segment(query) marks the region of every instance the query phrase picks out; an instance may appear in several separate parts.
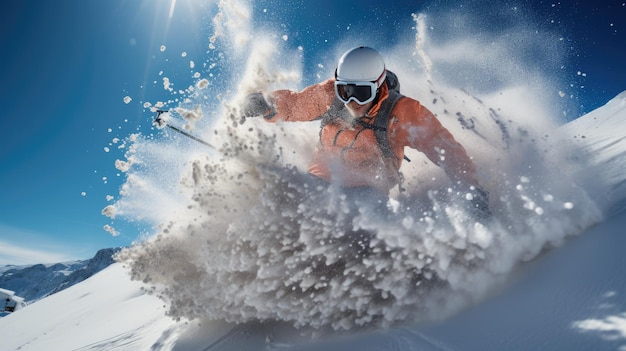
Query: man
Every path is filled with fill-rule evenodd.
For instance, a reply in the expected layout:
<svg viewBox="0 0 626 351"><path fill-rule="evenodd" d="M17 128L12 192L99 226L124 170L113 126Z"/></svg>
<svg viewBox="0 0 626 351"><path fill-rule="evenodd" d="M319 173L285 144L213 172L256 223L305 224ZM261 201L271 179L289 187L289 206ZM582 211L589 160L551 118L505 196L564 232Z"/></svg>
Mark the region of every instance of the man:
<svg viewBox="0 0 626 351"><path fill-rule="evenodd" d="M335 77L308 87L300 92L285 90L274 91L266 99L261 93L249 94L242 109L244 116L249 117L262 115L268 122L285 121L303 121L322 120L320 139L316 154L309 167L310 174L346 189L373 190L386 195L396 185L401 186L400 168L404 158L404 148L408 146L424 153L431 161L444 169L468 203L472 212L480 217L490 216L487 194L477 181L476 168L464 149L430 111L416 100L399 94L398 81L394 74L386 69L382 56L374 49L367 47L359 47L346 51L339 60L335 73Z"/></svg>

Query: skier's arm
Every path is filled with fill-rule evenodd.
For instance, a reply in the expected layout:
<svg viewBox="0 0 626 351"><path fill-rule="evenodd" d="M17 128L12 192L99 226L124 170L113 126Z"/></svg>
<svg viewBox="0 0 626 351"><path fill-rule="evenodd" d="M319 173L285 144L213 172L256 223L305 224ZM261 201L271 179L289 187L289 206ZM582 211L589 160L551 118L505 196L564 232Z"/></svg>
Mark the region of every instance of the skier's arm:
<svg viewBox="0 0 626 351"><path fill-rule="evenodd" d="M392 135L395 134L398 141L425 154L431 161L443 169L455 184L459 182L472 186L479 186L476 176L476 168L463 147L429 110L412 98L404 98L398 102L392 113L398 120L397 124L392 124Z"/></svg>
<svg viewBox="0 0 626 351"><path fill-rule="evenodd" d="M477 218L482 220L491 217L488 194L480 185L477 179L475 165L467 154L464 148L427 108L423 107L418 101L411 99L401 99L392 112L399 119L391 133L407 145L422 152L434 163L442 168L453 182L461 198L467 201L470 212Z"/></svg>
<svg viewBox="0 0 626 351"><path fill-rule="evenodd" d="M330 79L321 83L312 85L299 92L288 90L277 90L273 92L266 98L260 93L255 93L248 95L242 107L243 117L262 116L269 122L282 121L309 121L314 119L326 112L334 99L334 81Z"/></svg>
<svg viewBox="0 0 626 351"><path fill-rule="evenodd" d="M300 92L296 92L288 90L278 90L273 93L270 99L277 112L276 116L271 119L271 121L309 121L314 119L326 112L334 100L334 80L330 79L323 82L309 86Z"/></svg>

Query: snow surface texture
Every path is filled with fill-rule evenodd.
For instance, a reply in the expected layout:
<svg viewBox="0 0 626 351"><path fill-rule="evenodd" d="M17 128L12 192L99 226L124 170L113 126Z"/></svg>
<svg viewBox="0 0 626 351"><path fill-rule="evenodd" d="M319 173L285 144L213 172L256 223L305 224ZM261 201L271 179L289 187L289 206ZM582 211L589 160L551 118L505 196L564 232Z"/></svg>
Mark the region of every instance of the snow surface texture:
<svg viewBox="0 0 626 351"><path fill-rule="evenodd" d="M50 296L24 308L0 320L2 344L2 350L112 350L116 349L135 350L149 350L172 323L171 319L163 318L164 309L160 307L156 298L141 293L139 282L129 282L118 279L124 276L123 268L117 263L97 274L95 279L88 279L61 292Z"/></svg>
<svg viewBox="0 0 626 351"><path fill-rule="evenodd" d="M232 73L232 99L215 105L206 104L223 91L192 89L177 111L194 111L194 132L205 136L214 149L191 143L157 142L139 135L127 157L128 180L123 189L124 197L105 211L108 215L148 220L160 225L159 232L118 255L135 280L144 282L147 290L163 299L172 318L220 320L238 323L269 320L283 321L304 328L346 330L364 327L389 327L398 323L443 319L496 293L516 267L603 219L598 205L588 197L580 174L585 164L570 157L577 145L564 145L558 132L551 96L558 96L548 81L539 75L518 69L491 70L487 78L498 82L498 93L483 93L480 98L451 86L447 76L434 69L444 48L427 42L424 16L416 16L416 40L383 53L389 67L399 75L403 93L423 101L467 148L481 170L482 183L490 193L495 221L477 224L466 211L465 194L456 194L444 174L416 151L407 154L414 161L403 168L408 192L390 204L391 215L381 217L369 203L358 204L358 214L350 218L352 204L333 188L320 188L303 177L319 129L315 123L267 124L259 119L242 120L236 116L240 98L253 91L290 87L298 90L301 80L297 55L279 47L270 33L253 42L242 42L242 31L254 30L236 18L248 12L235 10L244 5L234 2L223 8L216 25L243 26L225 29L215 41L234 44L220 52L229 64L245 68ZM523 43L508 39L494 57L493 65L523 66L512 48ZM344 233L363 231L374 234L365 251L358 242L351 242ZM462 65L468 72L467 62L454 62L454 54L446 52L444 64L449 68ZM203 122L197 118L198 111L216 111Z"/></svg>
<svg viewBox="0 0 626 351"><path fill-rule="evenodd" d="M584 119L575 120L562 128L565 135L573 136L573 141L570 137L574 152L570 155L573 159L582 160L586 163L595 165L596 172L587 172L581 176L588 192L594 194L597 203L601 204L603 212L608 216L618 213L626 209L626 182L624 178L624 167L623 150L621 146L626 136L620 135L618 131L622 131L624 118L623 112L626 107L626 92L622 92L602 108L587 114Z"/></svg>

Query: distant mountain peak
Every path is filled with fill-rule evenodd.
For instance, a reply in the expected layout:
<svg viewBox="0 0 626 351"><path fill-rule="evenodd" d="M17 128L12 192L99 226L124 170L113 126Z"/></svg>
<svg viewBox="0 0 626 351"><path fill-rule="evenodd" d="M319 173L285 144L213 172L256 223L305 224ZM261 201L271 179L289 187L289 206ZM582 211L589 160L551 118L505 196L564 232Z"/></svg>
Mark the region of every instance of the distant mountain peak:
<svg viewBox="0 0 626 351"><path fill-rule="evenodd" d="M114 263L113 256L122 248L106 248L98 251L93 258L81 261L71 261L52 264L38 264L23 266L5 266L0 269L0 288L13 292L16 296L20 296L28 303L30 303L68 288L88 278Z"/></svg>

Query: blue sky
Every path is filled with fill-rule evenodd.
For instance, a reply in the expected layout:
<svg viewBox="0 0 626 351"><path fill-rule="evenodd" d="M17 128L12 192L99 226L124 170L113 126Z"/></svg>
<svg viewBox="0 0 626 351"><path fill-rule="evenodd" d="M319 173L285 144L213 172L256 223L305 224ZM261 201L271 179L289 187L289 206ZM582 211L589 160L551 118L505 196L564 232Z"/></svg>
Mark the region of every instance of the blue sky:
<svg viewBox="0 0 626 351"><path fill-rule="evenodd" d="M107 204L106 195L116 195L123 180L113 163L123 155L112 142L113 138L123 138L138 130L149 132L152 115L142 107L141 101L156 101L164 95L163 89L154 83L163 67L168 67L170 76L189 77L189 66L181 64L180 69L172 71L172 61L183 52L197 62L205 62L212 17L218 9L214 1L177 0L172 12L172 0L66 0L52 1L30 0L9 0L4 2L0 24L0 57L2 136L0 140L0 158L3 164L0 177L0 265L47 262L90 257L100 248L127 245L139 236L139 230L130 223L119 237L113 237L101 228L111 221L99 213ZM532 25L563 34L567 62L559 75L572 86L577 99L572 105L580 112L590 111L626 89L626 6L624 0L597 2L511 2L508 7L520 6L531 15ZM394 39L411 33L411 12L475 12L481 19L481 25L497 31L499 23L488 1L451 2L393 1L290 1L268 0L255 2L255 17L288 32L294 46L303 45L311 54L304 61L313 65L313 57L333 48L350 26L352 33ZM160 45L167 45L167 56L159 52ZM128 105L123 102L125 95L134 98ZM306 76L309 84L316 77Z"/></svg>

